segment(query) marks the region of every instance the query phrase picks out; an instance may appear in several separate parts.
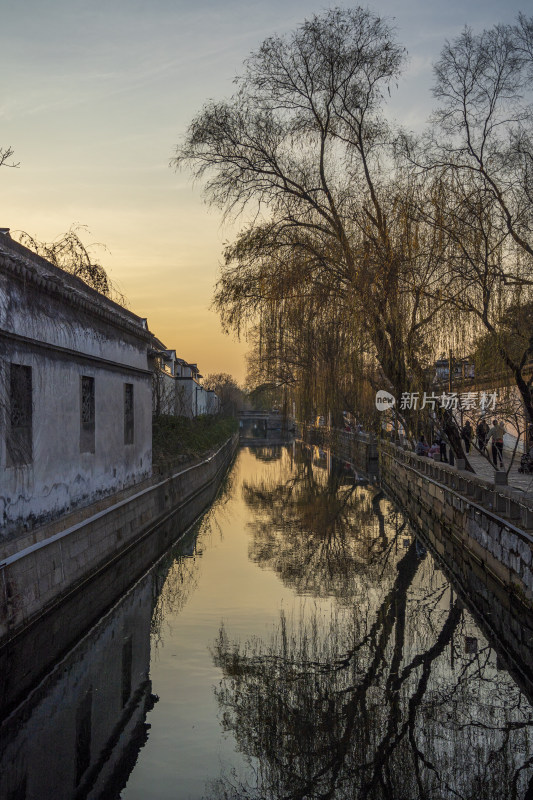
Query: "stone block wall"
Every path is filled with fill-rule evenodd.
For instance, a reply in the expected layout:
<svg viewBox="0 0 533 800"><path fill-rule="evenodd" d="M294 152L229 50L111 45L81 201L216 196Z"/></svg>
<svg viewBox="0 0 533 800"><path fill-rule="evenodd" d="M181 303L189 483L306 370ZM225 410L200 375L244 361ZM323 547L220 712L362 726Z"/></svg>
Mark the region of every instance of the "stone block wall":
<svg viewBox="0 0 533 800"><path fill-rule="evenodd" d="M456 547L467 553L510 594L533 607L533 566L532 562L533 532L530 526L531 513L525 499L508 487L497 487L469 473L455 471L447 465L434 463L390 445L383 445L381 451L381 480L391 495L421 528L430 532L437 552L445 554L447 548Z"/></svg>

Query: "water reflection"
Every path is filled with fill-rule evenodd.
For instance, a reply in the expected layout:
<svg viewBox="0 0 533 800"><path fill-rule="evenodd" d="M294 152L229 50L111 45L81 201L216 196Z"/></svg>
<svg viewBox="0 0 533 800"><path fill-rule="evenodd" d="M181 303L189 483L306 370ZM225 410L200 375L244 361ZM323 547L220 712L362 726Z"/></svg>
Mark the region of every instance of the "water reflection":
<svg viewBox="0 0 533 800"><path fill-rule="evenodd" d="M358 613L288 620L282 615L278 627L268 640L233 642L223 627L214 649L214 662L223 669L224 679L216 691L225 730L233 732L240 749L257 763L257 783L253 785L220 779L211 790L213 796L241 798L472 798L523 797L528 779L531 748L531 709L507 675L499 672L495 655L482 640L474 652L463 646L471 629L470 620L446 589L439 600L429 591L410 598L407 616L406 589L415 574L416 555L412 547L399 562L397 580L385 595L381 595L370 624L362 623Z"/></svg>
<svg viewBox="0 0 533 800"><path fill-rule="evenodd" d="M317 460L304 451L285 480L243 484L244 498L257 515L252 524L251 558L300 592L334 596L338 602L329 610L288 616L283 612L271 636L239 641L222 625L212 650L214 662L224 675L216 693L224 730L233 734L239 747L253 765L257 779L253 782L225 776L211 784L209 796L228 798L399 798L523 798L531 778L533 713L530 705L505 671L438 567L377 490L346 489L336 472L316 472Z"/></svg>
<svg viewBox="0 0 533 800"><path fill-rule="evenodd" d="M281 445L276 446L255 446L250 449L250 453L259 461L268 462L280 460L284 449Z"/></svg>
<svg viewBox="0 0 533 800"><path fill-rule="evenodd" d="M0 769L2 790L0 796L9 800L36 800L82 798L118 798L135 764L138 752L147 740L150 725L146 723L146 716L158 698L153 693L149 675L151 644L156 647L164 634L164 626L170 612L183 607L196 585L196 560L186 557L193 552L194 537L189 535L134 586L69 653L1 724Z"/></svg>
<svg viewBox="0 0 533 800"><path fill-rule="evenodd" d="M339 600L351 603L355 586L374 564L380 573L390 571L390 553L407 524L378 489L358 490L353 482L346 484L346 472L342 463L335 461L329 471L318 468L314 451L302 448L295 451L291 471L281 479L277 473L262 480L244 481L242 491L245 502L253 511L249 551L250 559L262 567L274 570L285 584L298 592L320 597L334 596Z"/></svg>
<svg viewBox="0 0 533 800"><path fill-rule="evenodd" d="M16 800L92 798L106 800L173 800L177 797L243 800L314 799L423 800L532 800L532 709L441 569L402 515L375 486L362 487L347 479L347 467L307 448L266 448L242 451L218 501L197 530L191 532L133 587L2 723L0 753L1 797ZM497 598L491 598L491 610L498 612Z"/></svg>

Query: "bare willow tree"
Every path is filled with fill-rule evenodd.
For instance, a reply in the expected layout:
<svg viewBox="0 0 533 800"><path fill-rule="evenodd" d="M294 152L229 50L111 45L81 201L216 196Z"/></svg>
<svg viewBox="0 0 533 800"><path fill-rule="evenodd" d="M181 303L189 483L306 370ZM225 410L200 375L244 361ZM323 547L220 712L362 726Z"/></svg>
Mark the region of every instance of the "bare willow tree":
<svg viewBox="0 0 533 800"><path fill-rule="evenodd" d="M292 287L307 285L314 291L329 293L331 302L349 297L355 311L364 308L366 324L384 371L394 387L405 391L411 383L412 368L404 360L405 316L398 311L398 283L403 261L393 246L390 230L398 216L399 193L394 191L386 174L394 156L389 128L382 113L383 98L400 74L404 56L389 25L374 13L358 8L351 10L335 9L311 18L287 38L271 37L247 61L235 95L229 101L208 103L192 123L183 143L178 147L174 164L190 166L198 178L204 178L207 197L230 214L251 209L255 218L226 252L226 265L217 301L226 311L226 321L237 326L258 309L266 296L262 288L276 279L271 272L284 264L284 284L277 296L284 300Z"/></svg>
<svg viewBox="0 0 533 800"><path fill-rule="evenodd" d="M110 299L122 305L126 305L126 300L123 294L113 284L106 270L95 256L95 247L105 247L100 244L85 245L79 234L88 230L85 226L73 225L68 231L50 242L42 242L24 231L19 233L19 239L21 243L57 267L80 279L89 286Z"/></svg>
<svg viewBox="0 0 533 800"><path fill-rule="evenodd" d="M447 240L446 277L448 306L461 312L461 318L479 337L482 333L493 344L494 364L511 375L520 393L529 421L533 423L533 406L529 363L533 356L533 324L531 316L533 277L533 118L531 102L531 80L533 76L533 19L520 15L516 25L498 25L477 35L467 28L454 40L445 44L435 69L436 79L434 93L440 105L434 116L433 140L424 165L437 174L445 200L433 220Z"/></svg>
<svg viewBox="0 0 533 800"><path fill-rule="evenodd" d="M217 395L219 403L219 409L220 413L226 416L235 416L242 409L243 403L243 392L233 377L226 373L211 373L204 379L204 387L208 390L214 391Z"/></svg>
<svg viewBox="0 0 533 800"><path fill-rule="evenodd" d="M12 147L8 146L2 147L0 145L0 167L4 166L6 167L17 168L19 165L19 163L12 160L12 156L14 155L14 151Z"/></svg>

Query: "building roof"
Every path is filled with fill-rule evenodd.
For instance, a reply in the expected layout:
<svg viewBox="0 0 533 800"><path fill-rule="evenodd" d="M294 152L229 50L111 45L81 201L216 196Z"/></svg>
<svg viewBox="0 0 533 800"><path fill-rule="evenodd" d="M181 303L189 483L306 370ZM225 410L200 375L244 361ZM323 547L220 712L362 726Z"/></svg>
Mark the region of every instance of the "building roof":
<svg viewBox="0 0 533 800"><path fill-rule="evenodd" d="M59 268L11 238L8 229L0 227L0 272L9 273L23 282L32 284L40 290L60 299L72 306L77 307L114 325L118 326L147 341L151 338L146 319L142 318L88 286L85 282Z"/></svg>

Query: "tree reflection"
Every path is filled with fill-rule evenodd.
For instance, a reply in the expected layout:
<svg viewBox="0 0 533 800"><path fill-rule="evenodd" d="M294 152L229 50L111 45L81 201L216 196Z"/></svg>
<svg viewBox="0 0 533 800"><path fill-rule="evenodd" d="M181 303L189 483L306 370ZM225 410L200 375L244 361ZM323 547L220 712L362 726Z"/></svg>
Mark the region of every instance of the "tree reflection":
<svg viewBox="0 0 533 800"><path fill-rule="evenodd" d="M345 475L341 467L328 472L314 466L309 452L303 450L295 462L295 471L281 483L276 475L259 483L243 482L243 495L245 502L254 509L255 514L249 551L250 558L261 566L275 571L284 583L300 593L320 597L332 595L350 601L356 576L365 574L372 563L381 571L388 568L387 554L396 546L400 534L406 526L402 517L392 510L382 493L372 487L364 488L345 483ZM391 524L386 525L386 516Z"/></svg>
<svg viewBox="0 0 533 800"><path fill-rule="evenodd" d="M378 491L344 486L338 475L317 471L308 457L298 460L289 479L244 486L244 498L257 511L250 556L301 592L332 596L332 601L292 616L283 613L270 638L234 642L223 625L213 649L213 660L223 673L216 693L224 729L232 733L256 778L252 781L226 775L210 787L209 798L289 798L378 800L523 798L531 775L532 709L506 672L500 671L498 661L443 575Z"/></svg>
<svg viewBox="0 0 533 800"><path fill-rule="evenodd" d="M264 462L271 462L280 460L282 456L282 447L279 445L270 445L268 446L255 446L249 447L249 452L258 460Z"/></svg>
<svg viewBox="0 0 533 800"><path fill-rule="evenodd" d="M198 585L199 568L196 553L196 540L197 530L192 530L158 562L154 576L153 595L153 607L150 630L153 648L157 649L164 639L164 624L169 625L171 619L183 609Z"/></svg>
<svg viewBox="0 0 533 800"><path fill-rule="evenodd" d="M253 786L222 778L212 790L217 797L298 798L407 798L514 798L522 795L530 763L523 754L529 751L532 711L510 679L497 672L494 653L485 645L474 655L467 655L461 646L470 623L457 600L432 605L430 592L410 602L407 615L406 590L418 569L414 544L400 561L396 581L376 608L371 626L357 612L337 611L329 618L289 620L283 615L270 641L232 642L222 626L214 651L214 660L224 674L216 693L225 730L233 733L240 749L255 765L257 780Z"/></svg>
<svg viewBox="0 0 533 800"><path fill-rule="evenodd" d="M222 530L219 519L230 500L234 491L234 471L228 471L222 481L212 504L199 523L194 525L160 560L155 568L151 629L152 645L156 650L164 638L164 624L169 625L171 619L182 611L197 587L200 573L199 558L202 554L202 543L216 535L222 536Z"/></svg>

